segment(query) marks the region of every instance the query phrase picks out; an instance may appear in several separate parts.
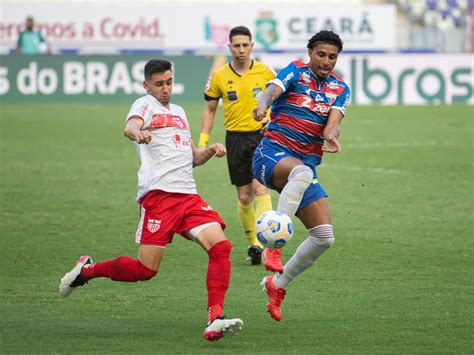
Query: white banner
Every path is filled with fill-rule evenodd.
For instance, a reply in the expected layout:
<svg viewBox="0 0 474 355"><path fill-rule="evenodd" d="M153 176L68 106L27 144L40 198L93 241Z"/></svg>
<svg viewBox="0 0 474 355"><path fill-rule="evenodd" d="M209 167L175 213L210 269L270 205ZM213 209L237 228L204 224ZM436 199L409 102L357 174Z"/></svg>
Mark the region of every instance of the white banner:
<svg viewBox="0 0 474 355"><path fill-rule="evenodd" d="M235 5L212 3L190 3L114 2L107 3L81 2L40 2L30 3L2 2L0 16L0 50L4 53L14 48L19 33L23 28L26 16L33 16L40 31L56 50L67 49L93 50L98 48L121 49L155 49L165 50L182 49L215 51L226 47L229 31L233 26L244 25L251 29L257 49L286 50L304 49L309 38L321 29L330 29L339 33L345 44L345 49L358 50L388 50L396 48L395 29L396 12L394 5L380 5L345 7L339 5L316 6L312 4L294 6L290 3L274 3Z"/></svg>
<svg viewBox="0 0 474 355"><path fill-rule="evenodd" d="M369 55L345 55L343 51L338 60L336 70L351 87L351 101L358 104L374 104L378 103L387 105L398 104L440 104L463 103L474 104L474 54L391 54ZM301 60L307 63L308 57L304 53L300 57L289 54L280 55L270 54L261 54L258 58L278 71L294 60Z"/></svg>

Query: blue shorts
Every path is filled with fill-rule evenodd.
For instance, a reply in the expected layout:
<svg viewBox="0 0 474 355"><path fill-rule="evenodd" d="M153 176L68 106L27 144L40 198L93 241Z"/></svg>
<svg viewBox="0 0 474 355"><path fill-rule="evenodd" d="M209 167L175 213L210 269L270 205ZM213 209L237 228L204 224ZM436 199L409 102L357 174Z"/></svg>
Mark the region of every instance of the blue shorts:
<svg viewBox="0 0 474 355"><path fill-rule="evenodd" d="M269 188L277 191L280 193L282 189L273 186L271 182L274 170L278 162L285 157L295 157L289 153L276 147L272 144L268 144L268 142L262 142L256 149L253 157L252 168L255 178L262 184ZM298 209L302 209L317 199L329 197L320 183L318 182L315 167L307 165L313 170L313 180L306 190Z"/></svg>

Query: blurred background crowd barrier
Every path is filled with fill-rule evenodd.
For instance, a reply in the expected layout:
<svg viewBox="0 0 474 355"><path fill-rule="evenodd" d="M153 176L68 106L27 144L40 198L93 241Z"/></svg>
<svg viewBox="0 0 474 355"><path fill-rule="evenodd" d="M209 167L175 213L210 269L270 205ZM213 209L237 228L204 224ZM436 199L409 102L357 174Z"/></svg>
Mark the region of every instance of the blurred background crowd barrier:
<svg viewBox="0 0 474 355"><path fill-rule="evenodd" d="M152 0L135 2L90 0L74 1L20 1L2 0L0 15L0 96L4 101L18 101L27 97L34 100L118 100L142 94L142 68L144 61L157 56L172 59L176 66L177 85L174 93L194 102L202 99L202 89L211 70L227 56L228 31L235 25L244 25L251 29L255 43L254 56L278 70L294 59L306 60L306 41L319 30L330 29L339 32L346 46L337 66L338 72L350 83L352 90L352 102L360 104L385 104L466 103L473 104L474 65L473 24L474 0L420 0L376 1L352 0L236 1L224 0L216 1ZM35 18L35 28L47 40L49 55L19 56L15 52L18 35L24 28L27 15Z"/></svg>

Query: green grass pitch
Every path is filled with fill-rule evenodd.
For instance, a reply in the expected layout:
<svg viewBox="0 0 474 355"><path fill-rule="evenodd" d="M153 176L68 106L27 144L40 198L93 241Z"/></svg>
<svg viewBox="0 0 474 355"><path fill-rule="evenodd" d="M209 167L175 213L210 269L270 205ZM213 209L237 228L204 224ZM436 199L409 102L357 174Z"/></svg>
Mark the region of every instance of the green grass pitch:
<svg viewBox="0 0 474 355"><path fill-rule="evenodd" d="M219 353L358 353L474 353L474 318L473 165L473 106L350 107L342 125L341 140L343 151L336 155L326 155L322 166L318 169L320 180L329 193L337 243L315 265L291 284L283 305L283 320L275 323L265 312L266 300L259 283L266 273L262 267L252 267L245 263L246 244L236 217L235 189L229 184L225 159L213 159L207 165L194 169L199 192L221 214L228 226L226 234L233 244L231 285L227 295L225 313L245 320L241 335L210 344L201 338L206 319L205 275L208 257L199 247L177 236L167 250L159 275L151 281L136 284L118 283L105 279L95 279L64 300L57 293L59 280L73 265L79 255L90 254L96 261L123 255L136 256L137 249L133 239L139 212L135 201L138 160L132 144L123 137L124 118L130 103L119 105L6 105L0 105L1 141L0 353ZM198 138L202 105L181 103L187 110L195 142ZM285 261L306 236L301 224L297 221L295 237L282 252ZM216 122L211 141L223 141L222 122Z"/></svg>

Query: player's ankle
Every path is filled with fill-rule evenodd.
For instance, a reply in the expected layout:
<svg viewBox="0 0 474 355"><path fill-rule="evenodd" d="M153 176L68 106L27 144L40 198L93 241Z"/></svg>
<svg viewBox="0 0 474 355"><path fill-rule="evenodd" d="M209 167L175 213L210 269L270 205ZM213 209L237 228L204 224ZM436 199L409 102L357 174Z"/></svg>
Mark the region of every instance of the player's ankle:
<svg viewBox="0 0 474 355"><path fill-rule="evenodd" d="M221 317L222 315L222 306L218 304L214 305L213 305L208 308L208 324L212 323L217 317Z"/></svg>

